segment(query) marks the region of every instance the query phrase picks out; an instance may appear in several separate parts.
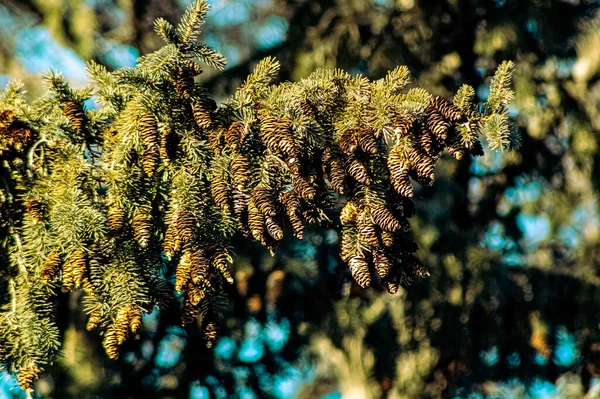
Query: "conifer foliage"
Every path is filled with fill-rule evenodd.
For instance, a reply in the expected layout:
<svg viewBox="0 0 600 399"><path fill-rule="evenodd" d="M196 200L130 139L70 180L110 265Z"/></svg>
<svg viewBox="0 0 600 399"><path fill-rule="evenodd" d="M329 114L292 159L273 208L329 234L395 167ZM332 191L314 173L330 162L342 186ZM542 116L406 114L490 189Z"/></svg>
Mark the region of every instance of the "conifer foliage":
<svg viewBox="0 0 600 399"><path fill-rule="evenodd" d="M417 250L408 221L413 214L413 180L425 186L433 183L436 162L446 150L454 158L484 154L479 137L484 136L492 149L504 150L518 145L518 137L510 126L507 114L513 63L503 62L492 81L488 103L477 106L473 103L474 89L463 85L452 101L431 95L421 88L405 89L411 79L407 67L398 67L376 82L338 70L319 70L300 82L272 84L280 66L274 58L263 59L230 100L218 105L193 78L203 72L198 62L221 70L225 65L224 56L196 40L209 7L204 0L194 1L177 27L159 18L155 30L167 42L162 49L140 58L137 66L111 72L92 62L87 67L92 84L82 89L72 90L62 76L51 72L46 77L47 95L30 105L24 101L22 85L12 81L0 98L0 233L2 240L0 259L2 310L0 314L0 363L18 373L21 387L30 389L43 368L58 353L60 342L53 313L56 296L82 288L89 330L100 330L108 357L118 357L120 345L141 326L141 313L169 304L174 296L170 278L174 274L174 290L182 295L182 324L198 321L203 327L208 347L215 343L226 300L222 287L233 282L231 237L238 233L259 242L273 253L286 233L302 240L307 225L326 222L339 226L341 234L340 255L358 284L364 288L376 282L392 293L413 279L430 275L415 254ZM93 96L100 107L88 111L83 101Z"/></svg>

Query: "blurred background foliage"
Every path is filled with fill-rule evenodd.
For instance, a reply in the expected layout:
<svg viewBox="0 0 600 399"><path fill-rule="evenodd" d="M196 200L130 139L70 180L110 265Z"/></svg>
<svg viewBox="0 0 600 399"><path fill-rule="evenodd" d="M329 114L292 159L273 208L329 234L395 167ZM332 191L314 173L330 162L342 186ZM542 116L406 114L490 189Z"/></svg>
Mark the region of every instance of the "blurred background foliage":
<svg viewBox="0 0 600 399"><path fill-rule="evenodd" d="M318 67L338 67L376 79L400 63L410 66L416 84L446 97L463 83L473 84L481 101L487 98L484 80L504 58L516 61L515 98L510 111L524 138L521 151L502 155L488 151L483 158L440 161L435 185L416 191L417 216L411 221L420 245L419 257L427 262L433 276L392 297L378 288L363 290L354 284L338 257L338 235L326 226L312 228L303 241L288 241L274 258L254 244L236 245L236 285L229 290L232 304L223 334L212 351L205 348L197 327L182 329L167 308L145 316L139 339L127 343L120 360L107 361L97 334L85 332L84 315L71 311L61 319L65 343L62 359L37 383L35 395L47 398L91 397L288 398L600 398L600 222L598 211L600 160L600 1L583 0L213 0L203 40L229 58L226 71L202 74L203 84L222 100L244 80L257 61L272 54L282 63L281 80L299 80ZM84 60L92 59L111 68L134 65L137 57L160 46L151 26L157 16L176 22L188 0L0 0L0 88L12 77L24 79L33 98L40 92L40 74L51 67L64 73L74 86L85 85ZM24 397L9 374L1 378L0 398ZM70 300L74 310L81 298L72 292Z"/></svg>

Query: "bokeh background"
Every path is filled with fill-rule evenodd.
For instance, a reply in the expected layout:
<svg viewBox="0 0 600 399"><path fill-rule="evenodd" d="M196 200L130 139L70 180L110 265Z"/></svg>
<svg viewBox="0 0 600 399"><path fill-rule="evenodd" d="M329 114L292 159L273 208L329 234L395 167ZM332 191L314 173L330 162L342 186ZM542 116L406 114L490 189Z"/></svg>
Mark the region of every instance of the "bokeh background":
<svg viewBox="0 0 600 399"><path fill-rule="evenodd" d="M230 63L223 72L207 70L198 80L223 102L262 57L274 54L282 64L280 80L299 80L317 68L341 68L376 79L398 64L410 66L414 84L448 98L463 82L475 86L479 100L486 100L489 77L502 59L516 61L515 97L510 112L524 139L520 151L455 161L449 158L438 163L435 186L416 190L416 217L411 220L420 247L419 255L431 269L431 277L393 296L375 289L362 290L354 284L338 256L338 234L329 226L314 226L303 241L287 241L274 258L256 245L239 242L235 259L236 284L229 291L231 303L221 337L212 351L205 348L197 325L183 330L168 308L145 315L140 337L127 343L119 360L109 361L103 352L98 334L85 332L85 315L74 311L60 321L64 339L62 358L36 384L34 396L48 398L285 398L458 398L600 398L600 224L598 204L600 154L600 0L209 0L212 6L202 39L225 55ZM85 61L92 59L112 69L133 66L137 57L162 45L153 31L153 20L160 16L176 23L189 0L0 0L0 89L12 78L23 79L32 99L43 91L40 76L50 68L62 72L76 88L86 84ZM9 373L0 378L0 399L25 397ZM72 293L68 303L77 310L82 294Z"/></svg>

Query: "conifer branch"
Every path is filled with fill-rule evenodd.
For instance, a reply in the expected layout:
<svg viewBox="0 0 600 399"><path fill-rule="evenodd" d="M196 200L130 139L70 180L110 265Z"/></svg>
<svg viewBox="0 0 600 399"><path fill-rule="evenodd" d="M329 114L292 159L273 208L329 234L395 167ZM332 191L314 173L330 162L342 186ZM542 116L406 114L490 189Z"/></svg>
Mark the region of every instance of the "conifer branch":
<svg viewBox="0 0 600 399"><path fill-rule="evenodd" d="M397 67L378 82L337 70L318 70L300 82L273 84L280 65L272 56L261 61L232 98L220 105L193 79L203 71L193 58L222 70L226 59L208 46L194 41L209 8L205 0L193 2L176 29L162 19L154 25L167 44L156 52L141 57L136 67L109 72L95 63L87 64L92 86L74 91L62 76L51 71L46 78L48 94L28 106L20 84L12 82L2 94L0 105L0 154L4 161L0 169L10 201L0 208L19 221L0 233L10 238L3 247L18 273L11 285L11 303L0 314L0 364L19 370L19 381L25 390L32 386L45 364L52 361L59 345L52 310L55 296L77 289L83 290L89 329L102 330L104 347L110 359L118 356L121 345L139 326L142 313L174 300L174 290L183 294L182 324L200 321L207 346L214 345L225 304L224 285L233 283L236 269L230 249L232 237L238 232L274 253L286 234L302 240L307 225L329 223L341 231L340 256L359 286L383 285L391 294L415 280L429 276L427 268L416 256L417 248L408 220L414 213L414 183L432 185L437 161L445 152L456 158L484 155L480 137L485 136L493 150L513 148L518 137L511 127L506 107L513 96L509 87L514 64L502 63L493 79L485 113L475 106L473 88L463 85L452 102L418 87L404 91L411 78L407 67ZM82 102L94 95L99 99L100 110L86 110ZM39 174L34 157L38 147L45 151ZM165 268L176 278L174 288L163 274ZM27 338L19 349L10 344L21 337ZM329 219L337 212L341 226Z"/></svg>

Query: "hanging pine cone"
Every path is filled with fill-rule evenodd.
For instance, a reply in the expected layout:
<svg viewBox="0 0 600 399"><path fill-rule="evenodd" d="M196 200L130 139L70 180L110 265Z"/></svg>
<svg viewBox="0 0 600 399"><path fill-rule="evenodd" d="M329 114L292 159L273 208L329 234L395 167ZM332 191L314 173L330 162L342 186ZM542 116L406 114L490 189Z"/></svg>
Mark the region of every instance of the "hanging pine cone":
<svg viewBox="0 0 600 399"><path fill-rule="evenodd" d="M405 137L409 135L413 125L414 119L410 117L401 114L396 117L394 124L394 130L397 135L401 138Z"/></svg>
<svg viewBox="0 0 600 399"><path fill-rule="evenodd" d="M451 121L457 121L462 118L462 114L461 110L448 100L440 96L436 96L431 99L430 105L434 108L447 119Z"/></svg>
<svg viewBox="0 0 600 399"><path fill-rule="evenodd" d="M252 174L251 171L249 161L247 156L242 154L237 154L232 158L231 165L231 169L232 179L234 183L236 188L241 191L245 190L250 182Z"/></svg>
<svg viewBox="0 0 600 399"><path fill-rule="evenodd" d="M142 318L141 309L136 305L133 304L128 307L128 310L129 328L132 333L136 333L138 331L142 324Z"/></svg>
<svg viewBox="0 0 600 399"><path fill-rule="evenodd" d="M78 102L72 101L67 101L64 106L63 110L65 115L69 121L74 131L80 136L83 131L85 120L85 113L83 108Z"/></svg>
<svg viewBox="0 0 600 399"><path fill-rule="evenodd" d="M411 169L415 172L418 177L427 181L432 181L434 177L435 160L420 150L412 146L408 152L407 156L411 163Z"/></svg>
<svg viewBox="0 0 600 399"><path fill-rule="evenodd" d="M248 225L248 203L250 196L245 192L241 191L237 189L233 189L232 191L233 207L234 215L236 219L236 224L238 229L245 237L249 237L250 233L247 227Z"/></svg>
<svg viewBox="0 0 600 399"><path fill-rule="evenodd" d="M438 149L439 147L436 139L432 135L429 131L426 130L419 127L416 137L418 145L425 154L432 156L436 156L439 152Z"/></svg>
<svg viewBox="0 0 600 399"><path fill-rule="evenodd" d="M370 185L372 182L372 180L368 166L362 161L356 158L349 158L348 169L348 175L350 176L360 183L366 185Z"/></svg>
<svg viewBox="0 0 600 399"><path fill-rule="evenodd" d="M175 275L175 288L177 292L182 292L187 286L190 279L190 253L186 252L181 256L179 263L176 268Z"/></svg>
<svg viewBox="0 0 600 399"><path fill-rule="evenodd" d="M351 257L348 263L351 274L355 281L363 288L365 288L371 285L371 275L369 269L368 264L364 257L356 255Z"/></svg>
<svg viewBox="0 0 600 399"><path fill-rule="evenodd" d="M148 148L144 148L142 156L142 166L145 174L149 176L153 176L156 171L157 170L160 158L160 149L157 147L152 147Z"/></svg>
<svg viewBox="0 0 600 399"><path fill-rule="evenodd" d="M300 197L305 200L312 200L316 197L317 191L316 187L309 182L302 176L292 176L292 184L294 188Z"/></svg>
<svg viewBox="0 0 600 399"><path fill-rule="evenodd" d="M103 345L109 359L116 359L118 356L118 342L117 333L114 327L110 325L107 329L104 334Z"/></svg>
<svg viewBox="0 0 600 399"><path fill-rule="evenodd" d="M300 103L300 107L304 115L305 115L310 119L314 119L315 115L313 107L308 101L302 100Z"/></svg>
<svg viewBox="0 0 600 399"><path fill-rule="evenodd" d="M394 215L386 206L385 203L379 203L371 206L371 214L374 222L385 231L394 232L402 229L402 225L398 219Z"/></svg>
<svg viewBox="0 0 600 399"><path fill-rule="evenodd" d="M193 116L196 123L199 127L205 129L209 129L213 125L214 117L213 113L216 108L216 104L213 100L208 97L200 97L196 102L193 107Z"/></svg>
<svg viewBox="0 0 600 399"><path fill-rule="evenodd" d="M360 241L368 245L373 246L378 246L379 244L377 231L375 226L367 209L364 209L359 216L357 222L357 230L359 235Z"/></svg>
<svg viewBox="0 0 600 399"><path fill-rule="evenodd" d="M159 148L159 138L156 118L151 112L146 112L139 116L138 123L138 129L143 143L146 148L154 147Z"/></svg>
<svg viewBox="0 0 600 399"><path fill-rule="evenodd" d="M107 226L109 231L114 232L119 232L123 228L125 217L125 210L120 206L113 202L108 208L107 213Z"/></svg>
<svg viewBox="0 0 600 399"><path fill-rule="evenodd" d="M194 82L194 76L190 70L183 65L181 65L177 72L175 82L175 88L177 93L184 98L187 99L193 94Z"/></svg>
<svg viewBox="0 0 600 399"><path fill-rule="evenodd" d="M194 235L196 224L196 219L194 215L190 212L186 210L179 212L177 219L177 237L182 246L191 241L191 240Z"/></svg>
<svg viewBox="0 0 600 399"><path fill-rule="evenodd" d="M280 126L277 119L271 116L266 116L260 119L260 124L259 137L267 148L267 149L276 154L280 153L280 136L279 132Z"/></svg>
<svg viewBox="0 0 600 399"><path fill-rule="evenodd" d="M448 134L449 128L449 124L440 113L436 111L432 107L428 107L427 111L425 124L427 129L440 141L443 142L446 140Z"/></svg>
<svg viewBox="0 0 600 399"><path fill-rule="evenodd" d="M84 277L87 271L86 264L86 257L84 251L80 248L72 253L67 260L66 263L72 271L73 280L75 287L81 286Z"/></svg>
<svg viewBox="0 0 600 399"><path fill-rule="evenodd" d="M176 220L170 224L165 233L163 245L163 251L166 257L170 259L173 257L178 250L180 246L180 241L177 232L177 225Z"/></svg>
<svg viewBox="0 0 600 399"><path fill-rule="evenodd" d="M237 121L232 123L228 130L226 131L225 136L225 140L227 144L232 150L236 151L241 147L242 138L245 134L245 125L241 122Z"/></svg>
<svg viewBox="0 0 600 399"><path fill-rule="evenodd" d="M16 117L16 115L14 111L10 110L5 110L1 112L0 113L0 135L5 135L5 134L8 129L8 127L12 124Z"/></svg>
<svg viewBox="0 0 600 399"><path fill-rule="evenodd" d="M152 176L157 169L160 157L160 150L159 139L156 120L153 114L149 112L146 112L141 115L138 121L138 126L144 147L142 155L142 166L144 171L148 176Z"/></svg>
<svg viewBox="0 0 600 399"><path fill-rule="evenodd" d="M452 137L449 141L449 144L447 148L449 154L455 158L455 159L460 160L465 156L466 150L459 137L455 136L456 137Z"/></svg>
<svg viewBox="0 0 600 399"><path fill-rule="evenodd" d="M277 213L277 205L275 201L274 194L269 188L257 186L253 191L252 195L254 202L255 206L266 216L276 217Z"/></svg>
<svg viewBox="0 0 600 399"><path fill-rule="evenodd" d="M286 212L290 213L294 213L301 208L301 202L300 198L295 190L287 190L282 194L281 199L281 203L285 206Z"/></svg>
<svg viewBox="0 0 600 399"><path fill-rule="evenodd" d="M373 154L377 153L378 149L378 143L371 129L367 128L361 128L357 133L358 139L358 143L362 150L367 154Z"/></svg>
<svg viewBox="0 0 600 399"><path fill-rule="evenodd" d="M231 264L230 264L232 260L226 249L217 245L212 245L212 250L211 261L210 259L211 264L221 275L228 283L232 284L234 280L231 273Z"/></svg>
<svg viewBox="0 0 600 399"><path fill-rule="evenodd" d="M286 215L287 216L286 221L288 226L292 232L293 236L301 241L304 237L305 226L303 221L301 217L295 212L287 212Z"/></svg>
<svg viewBox="0 0 600 399"><path fill-rule="evenodd" d="M373 258L375 270L380 278L385 279L389 274L392 267L392 260L387 256L383 250L378 249L373 252Z"/></svg>
<svg viewBox="0 0 600 399"><path fill-rule="evenodd" d="M206 294L205 293L204 289L200 286L196 284L192 284L188 286L187 297L187 299L190 304L194 306L196 306L204 299Z"/></svg>
<svg viewBox="0 0 600 399"><path fill-rule="evenodd" d="M33 386L34 383L38 380L40 372L41 371L38 366L35 362L31 362L20 369L17 380L22 390L30 390Z"/></svg>
<svg viewBox="0 0 600 399"><path fill-rule="evenodd" d="M230 206L230 197L229 188L227 183L222 176L218 175L214 175L210 183L211 195L217 206L225 211L229 210Z"/></svg>
<svg viewBox="0 0 600 399"><path fill-rule="evenodd" d="M392 295L397 293L399 289L400 285L399 278L393 272L388 275L386 279L382 281L382 282L388 293L392 294Z"/></svg>
<svg viewBox="0 0 600 399"><path fill-rule="evenodd" d="M394 189L397 193L403 196L408 197L412 197L414 194L414 189L411 182L410 182L408 169L400 169L399 171L391 174L391 182Z"/></svg>
<svg viewBox="0 0 600 399"><path fill-rule="evenodd" d="M128 310L127 306L122 306L118 311L115 319L114 326L114 330L116 334L117 340L117 345L123 344L126 339L129 332L129 319Z"/></svg>
<svg viewBox="0 0 600 399"><path fill-rule="evenodd" d="M194 284L210 285L209 278L209 260L204 250L199 248L191 253L189 261L189 273Z"/></svg>
<svg viewBox="0 0 600 399"><path fill-rule="evenodd" d="M149 211L142 207L138 207L135 211L133 217L132 223L133 233L134 237L140 246L144 248L148 246L152 235L153 230L152 217Z"/></svg>
<svg viewBox="0 0 600 399"><path fill-rule="evenodd" d="M288 118L281 118L277 123L277 135L279 139L279 150L283 155L287 157L291 157L298 156L298 150L296 146L295 139L293 133L291 122Z"/></svg>
<svg viewBox="0 0 600 399"><path fill-rule="evenodd" d="M355 153L355 152L358 147L358 143L356 131L351 129L347 129L340 135L339 142L340 148L344 154L349 156Z"/></svg>
<svg viewBox="0 0 600 399"><path fill-rule="evenodd" d="M394 242L394 233L393 233L389 231L382 230L380 234L380 237L382 242L385 247L390 247Z"/></svg>
<svg viewBox="0 0 600 399"><path fill-rule="evenodd" d="M86 324L86 330L89 331L96 329L100 324L102 317L102 311L100 307L97 307L92 310L89 316L88 320Z"/></svg>
<svg viewBox="0 0 600 399"><path fill-rule="evenodd" d="M218 325L215 319L209 315L207 315L203 328L203 338L205 341L207 348L212 348L214 345L218 337Z"/></svg>
<svg viewBox="0 0 600 399"><path fill-rule="evenodd" d="M282 239L284 234L283 231L281 224L274 218L270 216L265 216L265 223L268 232L272 238L278 241Z"/></svg>
<svg viewBox="0 0 600 399"><path fill-rule="evenodd" d="M264 239L265 230L264 217L263 213L256 207L253 198L248 203L248 227L251 233L255 240L262 243Z"/></svg>
<svg viewBox="0 0 600 399"><path fill-rule="evenodd" d="M46 211L46 207L40 202L36 200L29 200L26 205L26 209L33 221L37 223L42 220L45 216Z"/></svg>
<svg viewBox="0 0 600 399"><path fill-rule="evenodd" d="M344 194L346 191L346 171L343 165L341 160L337 159L333 159L331 163L331 169L329 173L329 177L330 183L335 192L339 194Z"/></svg>
<svg viewBox="0 0 600 399"><path fill-rule="evenodd" d="M216 156L220 155L223 150L225 145L224 143L224 139L226 131L224 128L219 127L213 129L209 132L208 139L208 143L211 148L213 152Z"/></svg>
<svg viewBox="0 0 600 399"><path fill-rule="evenodd" d="M57 252L53 252L49 254L41 268L41 276L44 280L49 281L53 280L57 275L60 270L61 262L61 257Z"/></svg>
<svg viewBox="0 0 600 399"><path fill-rule="evenodd" d="M70 291L75 287L74 272L73 265L69 262L65 262L62 268L61 283L61 290L64 294Z"/></svg>

